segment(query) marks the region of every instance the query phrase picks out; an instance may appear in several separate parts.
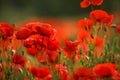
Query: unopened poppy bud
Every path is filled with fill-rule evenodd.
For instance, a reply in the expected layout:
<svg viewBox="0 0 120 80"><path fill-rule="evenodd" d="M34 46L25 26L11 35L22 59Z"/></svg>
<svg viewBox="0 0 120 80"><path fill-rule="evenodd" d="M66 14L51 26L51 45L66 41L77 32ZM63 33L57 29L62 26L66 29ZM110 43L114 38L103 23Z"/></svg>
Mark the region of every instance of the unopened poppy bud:
<svg viewBox="0 0 120 80"><path fill-rule="evenodd" d="M85 26L85 30L88 30L88 28L89 27Z"/></svg>
<svg viewBox="0 0 120 80"><path fill-rule="evenodd" d="M9 39L9 42L12 43L12 39Z"/></svg>
<svg viewBox="0 0 120 80"><path fill-rule="evenodd" d="M105 27L103 27L104 31L107 32L107 28Z"/></svg>
<svg viewBox="0 0 120 80"><path fill-rule="evenodd" d="M16 25L14 24L11 25L14 27L16 27Z"/></svg>
<svg viewBox="0 0 120 80"><path fill-rule="evenodd" d="M8 47L5 47L4 50L7 51L8 49Z"/></svg>
<svg viewBox="0 0 120 80"><path fill-rule="evenodd" d="M0 59L0 65L2 63L2 59Z"/></svg>
<svg viewBox="0 0 120 80"><path fill-rule="evenodd" d="M24 51L22 51L22 55L24 55Z"/></svg>
<svg viewBox="0 0 120 80"><path fill-rule="evenodd" d="M61 51L57 52L60 54L58 55L61 55Z"/></svg>
<svg viewBox="0 0 120 80"><path fill-rule="evenodd" d="M94 38L93 34L92 33L91 35L90 35L93 40Z"/></svg>
<svg viewBox="0 0 120 80"><path fill-rule="evenodd" d="M64 61L63 66L66 66L66 63Z"/></svg>

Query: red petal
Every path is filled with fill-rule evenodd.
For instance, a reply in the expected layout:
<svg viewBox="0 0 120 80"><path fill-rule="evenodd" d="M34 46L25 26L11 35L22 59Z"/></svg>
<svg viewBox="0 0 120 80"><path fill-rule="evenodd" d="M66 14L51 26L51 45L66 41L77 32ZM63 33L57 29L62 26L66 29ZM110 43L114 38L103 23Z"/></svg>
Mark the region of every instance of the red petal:
<svg viewBox="0 0 120 80"><path fill-rule="evenodd" d="M85 0L81 2L80 5L81 8L87 8L90 4L90 2Z"/></svg>

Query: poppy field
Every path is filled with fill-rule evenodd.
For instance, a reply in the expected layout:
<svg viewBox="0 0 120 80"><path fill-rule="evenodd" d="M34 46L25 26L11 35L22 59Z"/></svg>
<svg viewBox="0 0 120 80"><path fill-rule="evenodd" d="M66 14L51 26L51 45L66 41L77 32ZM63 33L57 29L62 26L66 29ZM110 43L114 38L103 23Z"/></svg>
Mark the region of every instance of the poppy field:
<svg viewBox="0 0 120 80"><path fill-rule="evenodd" d="M120 80L120 24L118 24L114 23L114 14L111 13L102 9L98 8L100 5L101 7L104 2L104 0L82 0L80 3L80 8L84 9L90 7L91 7L91 10L88 16L80 20L74 24L74 28L72 27L71 22L67 22L63 23L69 27L60 27L64 25L62 25L58 22L56 22L56 28L55 25L50 24L51 23L55 22L54 20L49 23L44 22L37 20L39 21L32 21L26 22L18 27L17 28L16 24L11 24L7 22L0 22L0 80ZM69 31L69 34L65 33ZM71 35L75 33L75 35L71 36Z"/></svg>

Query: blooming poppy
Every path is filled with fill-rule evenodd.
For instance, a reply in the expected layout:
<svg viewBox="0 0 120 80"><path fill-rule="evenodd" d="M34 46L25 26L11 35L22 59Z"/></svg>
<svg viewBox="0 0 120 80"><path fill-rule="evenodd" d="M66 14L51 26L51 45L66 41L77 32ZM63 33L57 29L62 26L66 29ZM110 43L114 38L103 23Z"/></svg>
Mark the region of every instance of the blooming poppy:
<svg viewBox="0 0 120 80"><path fill-rule="evenodd" d="M78 21L78 24L81 29L85 29L85 31L87 27L88 30L91 30L93 25L93 21L90 19L82 19Z"/></svg>
<svg viewBox="0 0 120 80"><path fill-rule="evenodd" d="M80 7L82 8L86 8L91 5L96 6L100 6L103 2L103 0L82 0L84 1L80 2Z"/></svg>
<svg viewBox="0 0 120 80"><path fill-rule="evenodd" d="M42 49L46 48L49 40L49 38L47 37L36 34L35 35L31 35L31 36L24 40L24 45L27 49L28 48L35 46L34 47L39 50L42 48Z"/></svg>
<svg viewBox="0 0 120 80"><path fill-rule="evenodd" d="M36 77L40 77L40 73L39 70L40 72L39 67L32 67L31 69L30 67L30 71L29 69L30 73L31 73Z"/></svg>
<svg viewBox="0 0 120 80"><path fill-rule="evenodd" d="M60 50L60 46L58 41L56 40L50 40L49 38L47 45L46 49L47 49L48 62L53 63L58 61L58 50Z"/></svg>
<svg viewBox="0 0 120 80"><path fill-rule="evenodd" d="M46 52L47 51L43 51L43 52L36 55L36 58L40 64L46 64L47 62L47 57L48 59L47 55L48 56Z"/></svg>
<svg viewBox="0 0 120 80"><path fill-rule="evenodd" d="M23 72L22 67L23 69L25 65L27 60L20 54L15 54L11 57L12 67L14 71L14 75L15 73L17 76L18 72L19 71Z"/></svg>
<svg viewBox="0 0 120 80"><path fill-rule="evenodd" d="M35 25L35 28L40 35L46 36L50 36L52 27L51 26L50 24L44 24L42 23L38 25Z"/></svg>
<svg viewBox="0 0 120 80"><path fill-rule="evenodd" d="M115 64L109 63L105 63L103 64L99 64L94 67L93 70L96 75L101 77L102 78L109 77L113 76L116 71L117 67L117 65Z"/></svg>
<svg viewBox="0 0 120 80"><path fill-rule="evenodd" d="M36 42L35 42L34 38L28 38L24 40L24 46L28 48L33 47L31 46L35 45Z"/></svg>
<svg viewBox="0 0 120 80"><path fill-rule="evenodd" d="M60 46L59 42L55 39L53 40L49 39L47 43L47 49L53 51L60 50Z"/></svg>
<svg viewBox="0 0 120 80"><path fill-rule="evenodd" d="M8 23L4 22L0 22L0 33L1 31L0 36L1 34L3 39L7 39L7 38L12 36L14 31L14 29L12 25Z"/></svg>
<svg viewBox="0 0 120 80"><path fill-rule="evenodd" d="M35 25L38 24L39 25L41 23L37 22L30 22L24 25L24 26L32 31L32 34L37 34L37 32L35 28Z"/></svg>
<svg viewBox="0 0 120 80"><path fill-rule="evenodd" d="M89 38L89 33L85 30L83 30L79 32L78 37L78 41L83 42L87 39Z"/></svg>
<svg viewBox="0 0 120 80"><path fill-rule="evenodd" d="M46 49L48 42L50 38L49 38L45 36L36 36L36 46L37 48L43 50L41 49Z"/></svg>
<svg viewBox="0 0 120 80"><path fill-rule="evenodd" d="M55 70L58 72L61 79L62 80L70 80L70 75L69 77L67 67L61 64L56 64L55 66Z"/></svg>
<svg viewBox="0 0 120 80"><path fill-rule="evenodd" d="M98 56L98 57L101 56L103 49L104 43L104 39L96 36L94 39L93 43L95 46L94 50L94 54Z"/></svg>
<svg viewBox="0 0 120 80"><path fill-rule="evenodd" d="M12 63L16 65L18 65L22 67L25 65L26 61L26 59L20 54L14 54L11 59Z"/></svg>
<svg viewBox="0 0 120 80"><path fill-rule="evenodd" d="M104 25L107 26L108 26L112 23L113 17L113 15L109 15L106 11L102 10L97 9L99 10L94 10L91 12L90 13L90 18L94 20L94 21Z"/></svg>
<svg viewBox="0 0 120 80"><path fill-rule="evenodd" d="M48 57L47 58L49 63L54 63L58 61L58 53L55 51L47 51L47 55Z"/></svg>
<svg viewBox="0 0 120 80"><path fill-rule="evenodd" d="M23 27L22 28L18 30L15 34L16 38L22 40L27 38L32 35L32 33L30 29Z"/></svg>
<svg viewBox="0 0 120 80"><path fill-rule="evenodd" d="M29 37L23 41L24 45L25 46L27 50L27 54L28 54L32 56L36 56L39 52L39 51L41 48L42 46L42 48L46 46L44 45L45 41L43 40L44 43L42 44L42 36L38 35L33 35Z"/></svg>
<svg viewBox="0 0 120 80"><path fill-rule="evenodd" d="M64 49L65 53L68 58L72 58L72 60L75 56L75 54L78 48L76 47L80 44L79 43L78 41L74 42L67 40L65 42L66 44L63 49Z"/></svg>
<svg viewBox="0 0 120 80"><path fill-rule="evenodd" d="M53 28L52 27L50 24L38 22L31 22L33 23L29 23L25 25L27 28L31 29L33 33L38 34L42 35L40 36L52 37L52 39L54 35L55 36L56 32L57 31Z"/></svg>
<svg viewBox="0 0 120 80"><path fill-rule="evenodd" d="M73 78L75 79L73 80L97 80L95 77L95 75L93 75L92 69L86 68L80 68L78 69L72 73Z"/></svg>
<svg viewBox="0 0 120 80"><path fill-rule="evenodd" d="M60 50L60 46L58 42L56 40L52 40L48 39L49 40L45 40L43 44L46 46L42 48L43 51L42 52L39 56L38 53L36 57L40 63L46 63L47 58L48 60L48 62L53 63L53 62L57 62L58 58L58 56L57 51ZM39 44L38 42L37 45L41 45L41 43ZM44 48L44 49L43 50L43 48Z"/></svg>
<svg viewBox="0 0 120 80"><path fill-rule="evenodd" d="M104 46L104 39L102 38L96 37L95 39L95 43L96 47L99 47L100 48Z"/></svg>
<svg viewBox="0 0 120 80"><path fill-rule="evenodd" d="M79 43L78 41L74 42L67 40L65 42L66 44L64 48L65 51L68 52L73 52L77 50L77 47Z"/></svg>
<svg viewBox="0 0 120 80"><path fill-rule="evenodd" d="M41 79L45 79L46 80L46 78L49 78L49 80L52 80L52 75L49 69L46 67L38 68L40 67L32 67L31 69L30 67L30 71L29 69L30 73L31 73L36 77L40 78Z"/></svg>
<svg viewBox="0 0 120 80"><path fill-rule="evenodd" d="M33 45L32 47L28 48L27 49L27 54L33 56L37 55L38 51Z"/></svg>
<svg viewBox="0 0 120 80"><path fill-rule="evenodd" d="M52 28L50 24L43 24L39 26L37 26L35 27L38 33L43 36L52 37L50 36L56 34L56 32L54 28Z"/></svg>
<svg viewBox="0 0 120 80"><path fill-rule="evenodd" d="M51 51L47 50L49 51L43 51L43 52L39 54L38 53L36 57L39 63L44 64L48 62L49 63L56 63L58 60L58 55L56 51Z"/></svg>
<svg viewBox="0 0 120 80"><path fill-rule="evenodd" d="M103 2L103 0L88 0L90 1L92 5L97 6L101 5Z"/></svg>

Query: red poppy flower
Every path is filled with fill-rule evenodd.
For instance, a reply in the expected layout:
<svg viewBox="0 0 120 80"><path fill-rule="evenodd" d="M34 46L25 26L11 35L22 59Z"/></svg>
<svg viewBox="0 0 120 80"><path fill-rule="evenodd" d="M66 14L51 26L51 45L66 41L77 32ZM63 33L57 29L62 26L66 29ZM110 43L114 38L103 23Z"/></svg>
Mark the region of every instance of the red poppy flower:
<svg viewBox="0 0 120 80"><path fill-rule="evenodd" d="M36 77L41 78L46 80L46 78L49 78L49 80L52 80L52 75L49 69L46 67L41 68L37 67L32 67L31 69L30 67L30 71L29 69L30 73L31 73Z"/></svg>
<svg viewBox="0 0 120 80"><path fill-rule="evenodd" d="M64 48L65 51L68 52L73 52L77 50L77 47L79 43L78 41L74 42L68 40L64 41L66 42L66 44Z"/></svg>
<svg viewBox="0 0 120 80"><path fill-rule="evenodd" d="M53 51L60 50L60 46L58 41L56 39L54 40L49 39L47 45L47 49Z"/></svg>
<svg viewBox="0 0 120 80"><path fill-rule="evenodd" d="M38 24L39 25L41 23L37 22L31 22L29 23L28 23L24 26L27 28L31 30L32 32L32 34L37 34L37 32L35 28L37 26L34 26Z"/></svg>
<svg viewBox="0 0 120 80"><path fill-rule="evenodd" d="M83 8L88 8L86 7L90 6L90 4L91 4L89 0L82 0L84 1L80 2L80 7Z"/></svg>
<svg viewBox="0 0 120 80"><path fill-rule="evenodd" d="M44 24L44 23L40 25L35 27L35 28L39 34L43 36L47 36L50 37L52 33L53 29L50 24Z"/></svg>
<svg viewBox="0 0 120 80"><path fill-rule="evenodd" d="M103 0L90 0L91 4L95 6L98 6L102 4L103 2Z"/></svg>
<svg viewBox="0 0 120 80"><path fill-rule="evenodd" d="M100 48L104 46L104 39L102 38L96 37L95 39L95 43L96 47L99 47Z"/></svg>
<svg viewBox="0 0 120 80"><path fill-rule="evenodd" d="M88 30L92 30L91 29L93 25L93 21L90 19L81 19L83 20L79 20L78 24L81 29L86 29L87 27Z"/></svg>
<svg viewBox="0 0 120 80"><path fill-rule="evenodd" d="M40 77L40 73L39 70L40 72L39 67L32 67L31 69L30 67L30 71L29 69L30 73L31 73L36 77Z"/></svg>
<svg viewBox="0 0 120 80"><path fill-rule="evenodd" d="M0 34L2 34L2 38L4 39L8 39L7 38L12 36L14 31L13 27L9 24L4 22L0 22L0 31L1 33Z"/></svg>
<svg viewBox="0 0 120 80"><path fill-rule="evenodd" d="M12 64L13 63L16 65L20 65L21 67L25 65L26 61L24 57L20 54L14 54L12 57L11 62L12 60Z"/></svg>
<svg viewBox="0 0 120 80"><path fill-rule="evenodd" d="M86 8L91 5L96 6L100 6L103 2L103 0L82 0L84 1L80 2L80 7L82 8Z"/></svg>
<svg viewBox="0 0 120 80"><path fill-rule="evenodd" d="M34 47L32 46L36 47L37 50L40 50L42 47L42 49L46 48L49 40L49 38L44 36L41 36L37 34L35 35L33 35L24 40L24 46L27 48Z"/></svg>
<svg viewBox="0 0 120 80"><path fill-rule="evenodd" d="M117 27L117 33L120 34L120 25L118 26Z"/></svg>
<svg viewBox="0 0 120 80"><path fill-rule="evenodd" d="M32 33L30 29L24 27L24 28L19 29L16 33L15 36L16 34L16 38L21 40L24 39L28 38L31 34L32 36Z"/></svg>
<svg viewBox="0 0 120 80"><path fill-rule="evenodd" d="M37 22L32 22L34 23L29 23L25 25L27 28L31 29L33 33L38 34L40 34L42 36L51 37L55 36L56 32L57 31L53 28L52 27L50 24Z"/></svg>
<svg viewBox="0 0 120 80"><path fill-rule="evenodd" d="M38 52L38 50L33 46L34 47L27 48L27 53L28 55L35 56Z"/></svg>
<svg viewBox="0 0 120 80"><path fill-rule="evenodd" d="M69 77L67 67L61 64L56 64L55 66L55 70L58 72L61 79L62 80L70 80L70 75Z"/></svg>
<svg viewBox="0 0 120 80"><path fill-rule="evenodd" d="M58 60L58 55L56 51L43 51L43 53L39 54L38 53L36 57L39 63L44 64L48 61L48 63L56 63Z"/></svg>
<svg viewBox="0 0 120 80"><path fill-rule="evenodd" d="M64 50L67 57L70 58L74 58L75 56L75 52L76 52L78 48L76 47L80 44L79 43L78 41L74 42L67 40L65 41L66 43L65 47L64 45Z"/></svg>
<svg viewBox="0 0 120 80"><path fill-rule="evenodd" d="M54 63L58 61L58 55L56 51L47 51L48 61L50 63Z"/></svg>
<svg viewBox="0 0 120 80"><path fill-rule="evenodd" d="M114 75L115 72L117 68L117 65L115 64L110 63L106 63L104 64L99 64L94 67L93 70L96 75L102 77L100 78L111 77L113 75Z"/></svg>
<svg viewBox="0 0 120 80"><path fill-rule="evenodd" d="M24 42L24 46L28 48L33 47L31 46L35 45L35 41L34 38L30 38L32 37L25 39Z"/></svg>
<svg viewBox="0 0 120 80"><path fill-rule="evenodd" d="M79 32L78 36L78 40L81 42L82 42L89 38L89 33L85 30L81 30L83 31Z"/></svg>
<svg viewBox="0 0 120 80"><path fill-rule="evenodd" d="M102 55L104 43L104 39L96 36L94 39L93 45L94 44L95 44L94 53L96 56L100 57Z"/></svg>
<svg viewBox="0 0 120 80"><path fill-rule="evenodd" d="M90 13L90 18L93 19L96 23L96 21L100 23L100 24L104 24L104 25L108 26L112 23L113 17L113 15L109 15L106 11L102 10L95 10Z"/></svg>
<svg viewBox="0 0 120 80"><path fill-rule="evenodd" d="M78 69L72 73L72 75L74 79L75 80L97 80L93 74L92 71L92 69L86 68L80 68Z"/></svg>
<svg viewBox="0 0 120 80"><path fill-rule="evenodd" d="M36 57L37 59L40 64L46 64L47 60L47 56L48 56L46 52L47 51L43 51L43 53L36 54L38 55Z"/></svg>
<svg viewBox="0 0 120 80"><path fill-rule="evenodd" d="M49 38L45 36L36 36L36 47L39 49L46 49L48 42L50 38Z"/></svg>

